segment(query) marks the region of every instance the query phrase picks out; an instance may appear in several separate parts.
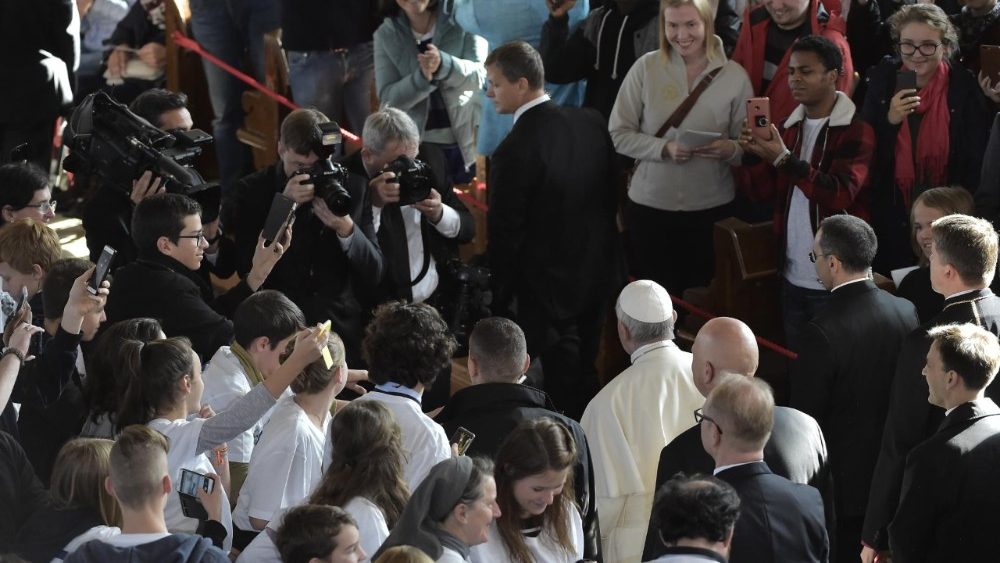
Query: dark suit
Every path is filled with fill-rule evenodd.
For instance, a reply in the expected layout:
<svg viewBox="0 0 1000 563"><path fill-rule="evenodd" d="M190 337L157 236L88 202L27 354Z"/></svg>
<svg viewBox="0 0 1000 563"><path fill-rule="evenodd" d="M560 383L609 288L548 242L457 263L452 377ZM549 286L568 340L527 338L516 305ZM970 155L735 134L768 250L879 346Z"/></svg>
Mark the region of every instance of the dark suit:
<svg viewBox="0 0 1000 563"><path fill-rule="evenodd" d="M823 502L818 492L810 486L793 483L771 472L766 463L758 462L738 466L719 472L716 476L733 486L740 498L740 515L735 526L729 563L799 563L828 561L830 547L825 526Z"/></svg>
<svg viewBox="0 0 1000 563"><path fill-rule="evenodd" d="M862 522L889 401L891 383L899 351L905 338L918 324L915 308L910 302L878 289L872 281L864 280L843 286L832 292L828 304L804 329L798 358L792 366L790 405L816 418L823 430L829 449L834 482L836 486L837 536L834 552L837 560L856 563Z"/></svg>
<svg viewBox="0 0 1000 563"><path fill-rule="evenodd" d="M996 470L1000 461L1000 408L989 398L961 404L945 418L935 434L912 450L907 458L899 506L889 530L893 561L899 563L957 561L994 561L1000 551L1000 490L997 486Z"/></svg>
<svg viewBox="0 0 1000 563"><path fill-rule="evenodd" d="M871 493L865 517L862 539L870 546L885 550L888 545L885 529L895 513L897 508L906 457L910 450L932 435L943 417L943 410L928 403L928 388L922 373L931 342L925 335L931 327L955 323L972 323L977 324L995 335L1000 335L1000 299L987 288L946 300L943 311L908 335L901 350L892 386L892 393L881 446L871 484ZM987 395L996 401L1000 397L1000 386L995 381L987 389Z"/></svg>
<svg viewBox="0 0 1000 563"><path fill-rule="evenodd" d="M578 449L578 460L574 467L574 490L577 502L583 513L584 537L584 558L600 560L600 535L594 491L594 472L585 434L579 423L556 412L554 406L544 392L526 385L509 383L484 383L464 388L455 393L436 418L450 437L461 426L477 435L466 454L471 455L482 455L494 458L506 437L522 421L548 417L560 422L570 430Z"/></svg>
<svg viewBox="0 0 1000 563"><path fill-rule="evenodd" d="M549 100L524 112L493 155L489 172L490 205L488 253L495 285L494 313L513 315L525 331L530 355L542 359L546 390L560 409L578 420L596 389L595 359L606 302L622 278L615 223L615 153L605 122L596 110L561 107Z"/></svg>
<svg viewBox="0 0 1000 563"><path fill-rule="evenodd" d="M832 531L834 510L832 477L829 467L826 443L819 425L812 417L794 409L777 406L774 411L774 423L772 433L764 449L764 460L774 473L795 483L807 484L819 490L824 502L828 533ZM711 474L715 464L701 443L700 426L696 425L680 435L661 450L656 478L656 490L677 473L691 474ZM643 562L653 559L665 552L665 546L659 541L651 513L650 525L643 554Z"/></svg>

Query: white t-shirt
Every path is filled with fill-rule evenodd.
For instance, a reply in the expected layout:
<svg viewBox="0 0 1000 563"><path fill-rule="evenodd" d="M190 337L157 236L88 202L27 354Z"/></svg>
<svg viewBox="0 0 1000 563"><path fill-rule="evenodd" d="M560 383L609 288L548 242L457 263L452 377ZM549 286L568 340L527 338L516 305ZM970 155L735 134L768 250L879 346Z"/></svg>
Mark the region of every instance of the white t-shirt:
<svg viewBox="0 0 1000 563"><path fill-rule="evenodd" d="M355 497L342 508L354 518L358 526L359 534L359 542L363 550L371 557L388 537L389 532L384 514L379 508L370 501L362 497ZM285 515L292 507L277 510L270 520L265 530L258 534L255 538L240 554L237 563L281 563L281 557L276 547L274 539Z"/></svg>
<svg viewBox="0 0 1000 563"><path fill-rule="evenodd" d="M181 483L181 469L187 469L204 475L217 472L206 453L197 451L200 434L206 419L196 417L189 420L178 420L170 421L160 418L147 423L149 427L162 433L169 440L169 449L167 457L169 474L175 489L169 494L165 509L165 520L168 530L172 532L195 533L199 523L197 519L184 517L176 487ZM232 546L233 528L230 510L221 510L222 525L228 531L223 543L223 551L228 552ZM228 495L223 487L222 494L222 507L229 506Z"/></svg>
<svg viewBox="0 0 1000 563"><path fill-rule="evenodd" d="M284 397L279 400L254 449L246 479L240 493L233 518L238 527L247 531L253 530L249 518L269 520L276 510L298 504L309 495L322 478L325 444L328 440L329 416L328 412L320 430L311 422L307 413L294 401L294 397Z"/></svg>
<svg viewBox="0 0 1000 563"><path fill-rule="evenodd" d="M250 392L252 387L241 363L228 346L223 346L215 353L203 372L202 376L204 383L203 402L211 406L216 413L227 411L232 404ZM229 462L249 463L254 446L259 439L262 430L273 411L273 406L253 427L242 433L238 437L227 442ZM286 388L282 396L292 396L291 390Z"/></svg>
<svg viewBox="0 0 1000 563"><path fill-rule="evenodd" d="M406 458L406 464L404 470L404 478L410 490L414 491L434 465L451 457L451 449L446 435L442 427L421 411L420 404L412 398L377 392L371 392L355 400L375 400L381 402L392 412L402 431L402 444Z"/></svg>
<svg viewBox="0 0 1000 563"><path fill-rule="evenodd" d="M583 558L583 528L581 515L574 505L570 502L566 507L567 521L569 528L569 536L573 547L571 551L564 550L548 530L544 530L533 537L527 534L523 536L533 560L537 563L575 563ZM488 529L488 542L471 547L470 556L471 563L491 563L512 560L494 522Z"/></svg>
<svg viewBox="0 0 1000 563"><path fill-rule="evenodd" d="M796 185L793 190L788 211L786 235L786 255L785 278L793 285L803 288L819 290L825 289L818 280L814 264L809 259L809 254L812 250L815 233L811 224L810 201ZM810 162L818 135L829 118L817 119L805 118L802 124L802 142L799 158Z"/></svg>
<svg viewBox="0 0 1000 563"><path fill-rule="evenodd" d="M102 540L103 542L113 546L126 548L140 546L158 541L170 536L172 534L166 533L141 533L139 534L121 534Z"/></svg>

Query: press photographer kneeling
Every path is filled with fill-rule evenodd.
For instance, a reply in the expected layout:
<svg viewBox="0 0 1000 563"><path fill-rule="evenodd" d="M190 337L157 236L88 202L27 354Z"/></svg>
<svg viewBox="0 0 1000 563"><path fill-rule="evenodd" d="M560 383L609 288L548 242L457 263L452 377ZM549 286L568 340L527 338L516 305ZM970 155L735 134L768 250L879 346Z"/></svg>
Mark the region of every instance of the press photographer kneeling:
<svg viewBox="0 0 1000 563"><path fill-rule="evenodd" d="M281 125L277 163L244 178L235 185L235 225L237 268L241 274L250 268L258 236L268 221L272 207L295 204L292 226L295 243L268 278L264 287L281 291L301 308L310 324L331 320L334 330L344 341L348 365L361 366L360 342L376 298L375 291L383 275L382 255L375 237L367 190L367 177L352 174L331 159L341 144L340 127L317 110L301 109L290 112Z"/></svg>

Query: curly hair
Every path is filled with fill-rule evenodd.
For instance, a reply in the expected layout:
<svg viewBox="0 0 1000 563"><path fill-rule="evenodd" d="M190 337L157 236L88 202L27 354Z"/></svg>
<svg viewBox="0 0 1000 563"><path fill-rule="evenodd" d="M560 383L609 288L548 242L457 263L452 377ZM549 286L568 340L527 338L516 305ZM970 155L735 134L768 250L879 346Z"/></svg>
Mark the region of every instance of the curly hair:
<svg viewBox="0 0 1000 563"><path fill-rule="evenodd" d="M367 328L363 346L364 358L368 364L370 377L376 384L397 383L412 388L419 384L429 386L441 371L446 369L457 345L446 324L436 309L425 303L414 304L397 301L382 304L375 310L374 319Z"/></svg>
<svg viewBox="0 0 1000 563"><path fill-rule="evenodd" d="M403 479L404 457L400 427L387 407L376 401L356 401L350 403L334 417L331 428L332 458L322 480L308 500L312 504L343 506L356 497L362 497L370 501L384 512L389 529L394 527L410 495L409 491Z"/></svg>

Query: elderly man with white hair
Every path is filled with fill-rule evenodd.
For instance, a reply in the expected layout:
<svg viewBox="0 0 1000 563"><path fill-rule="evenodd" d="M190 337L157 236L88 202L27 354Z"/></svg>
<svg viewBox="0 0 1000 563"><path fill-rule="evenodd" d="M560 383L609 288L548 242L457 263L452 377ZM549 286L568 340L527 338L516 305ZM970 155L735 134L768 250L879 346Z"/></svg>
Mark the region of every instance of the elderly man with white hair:
<svg viewBox="0 0 1000 563"><path fill-rule="evenodd" d="M691 354L680 350L673 341L676 317L667 290L649 279L631 282L621 293L616 304L618 334L625 351L630 354L632 365L606 385L587 406L581 421L590 446L595 475L595 485L605 560L623 563L639 562L653 499L657 462L657 452L690 426L691 412L702 404L703 399L693 382Z"/></svg>

